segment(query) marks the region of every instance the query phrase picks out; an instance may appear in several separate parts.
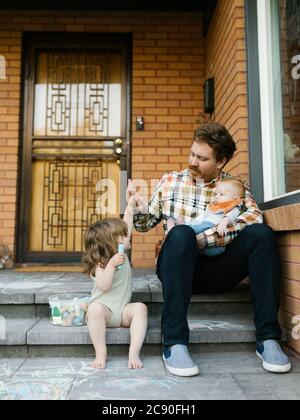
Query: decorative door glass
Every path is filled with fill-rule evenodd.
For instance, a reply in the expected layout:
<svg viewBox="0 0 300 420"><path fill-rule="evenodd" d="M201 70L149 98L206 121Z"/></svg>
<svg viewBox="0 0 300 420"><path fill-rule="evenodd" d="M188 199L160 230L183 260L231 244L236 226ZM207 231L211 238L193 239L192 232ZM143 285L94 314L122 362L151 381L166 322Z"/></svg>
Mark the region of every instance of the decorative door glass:
<svg viewBox="0 0 300 420"><path fill-rule="evenodd" d="M45 49L37 50L36 58L33 99L33 122L31 140L31 165L30 208L28 218L28 252L65 252L77 253L83 250L84 233L88 225L104 217L119 217L119 190L120 158L115 151L116 139L118 145L124 141L124 93L124 65L122 61L122 50L112 49ZM110 189L110 204L104 212L100 194L108 193L98 186L104 179L109 179Z"/></svg>

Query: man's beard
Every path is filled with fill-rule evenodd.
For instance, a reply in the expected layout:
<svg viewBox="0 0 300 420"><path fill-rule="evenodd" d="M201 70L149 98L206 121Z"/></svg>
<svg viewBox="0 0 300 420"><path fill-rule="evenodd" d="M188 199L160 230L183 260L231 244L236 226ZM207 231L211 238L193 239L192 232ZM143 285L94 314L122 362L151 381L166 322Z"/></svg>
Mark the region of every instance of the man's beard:
<svg viewBox="0 0 300 420"><path fill-rule="evenodd" d="M195 168L191 166L189 166L190 171L191 171L193 176L197 178L203 177L202 176L202 174Z"/></svg>

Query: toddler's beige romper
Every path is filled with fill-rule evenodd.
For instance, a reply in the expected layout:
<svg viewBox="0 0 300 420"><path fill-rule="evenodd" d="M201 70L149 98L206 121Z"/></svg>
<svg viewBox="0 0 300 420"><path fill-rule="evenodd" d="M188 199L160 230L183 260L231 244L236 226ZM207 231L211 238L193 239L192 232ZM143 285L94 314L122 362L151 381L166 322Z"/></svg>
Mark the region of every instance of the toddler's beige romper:
<svg viewBox="0 0 300 420"><path fill-rule="evenodd" d="M132 294L132 276L130 264L127 255L125 255L125 262L121 269L117 271L114 277L111 289L107 292L103 292L98 289L96 285L96 278L91 276L94 282L94 287L91 298L89 304L95 301L99 302L106 306L111 312L111 318L108 327L117 328L121 326L121 319L123 310L126 305L130 302Z"/></svg>

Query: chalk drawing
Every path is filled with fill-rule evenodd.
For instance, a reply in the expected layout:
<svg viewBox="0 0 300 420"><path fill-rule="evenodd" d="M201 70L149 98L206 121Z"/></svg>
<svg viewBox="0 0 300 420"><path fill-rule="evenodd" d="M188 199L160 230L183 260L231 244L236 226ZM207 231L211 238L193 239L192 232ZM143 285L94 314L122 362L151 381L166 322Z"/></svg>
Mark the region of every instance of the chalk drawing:
<svg viewBox="0 0 300 420"><path fill-rule="evenodd" d="M243 326L234 324L228 322L222 321L201 320L189 320L188 322L190 330L198 329L202 328L207 329L211 331L218 329L223 329L228 330L234 328L239 328L243 329Z"/></svg>
<svg viewBox="0 0 300 420"><path fill-rule="evenodd" d="M7 293L7 291L11 291L13 289L17 289L18 291L22 290L33 289L39 289L47 287L49 287L49 281L47 282L29 282L13 281L8 283L2 284L0 282L1 293ZM51 283L51 288L59 287L63 287L61 282L59 283Z"/></svg>
<svg viewBox="0 0 300 420"><path fill-rule="evenodd" d="M66 399L67 394L70 388L73 378L69 379L59 380L56 379L52 381L56 383L52 383L49 381L34 380L30 379L16 380L5 382L0 381L0 400L61 400Z"/></svg>
<svg viewBox="0 0 300 420"><path fill-rule="evenodd" d="M42 379L40 378L44 378L53 377L54 373L56 377L62 377L66 375L75 375L87 377L92 376L98 373L98 371L92 368L86 362L81 362L81 365L79 369L77 369L70 363L61 367L57 365L51 368L47 369L42 368L40 369L35 369L31 374L32 377Z"/></svg>
<svg viewBox="0 0 300 420"><path fill-rule="evenodd" d="M0 377L8 377L12 376L13 372L13 369L5 363L5 364L0 365Z"/></svg>
<svg viewBox="0 0 300 420"><path fill-rule="evenodd" d="M157 277L152 277L148 278L134 278L133 283L133 290L139 289L146 288L151 286L155 288L160 288L161 286L161 284Z"/></svg>
<svg viewBox="0 0 300 420"><path fill-rule="evenodd" d="M120 394L122 392L139 392L140 395L146 395L147 388L155 390L158 396L161 391L162 395L167 390L174 390L174 387L181 383L180 381L166 376L162 378L140 377L120 378L115 379L110 377L103 378L103 382L92 382L87 386L86 379L79 380L75 380L72 390L76 392L76 389L83 385L83 391L84 395L80 399L87 399L89 396L93 399L105 400L108 399L115 399L117 394L117 399L123 399ZM85 389L93 387L98 390L94 392L85 392ZM110 395L112 390L114 391L114 396ZM104 390L99 391L100 386ZM132 394L136 397L137 394Z"/></svg>

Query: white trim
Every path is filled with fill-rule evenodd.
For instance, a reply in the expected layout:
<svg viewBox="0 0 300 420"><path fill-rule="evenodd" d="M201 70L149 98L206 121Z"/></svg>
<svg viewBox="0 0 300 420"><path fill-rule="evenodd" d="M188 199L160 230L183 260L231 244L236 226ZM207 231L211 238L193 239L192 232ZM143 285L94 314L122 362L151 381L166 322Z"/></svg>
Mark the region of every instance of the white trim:
<svg viewBox="0 0 300 420"><path fill-rule="evenodd" d="M300 190L298 190L288 193L278 196L274 197L271 199L265 201L264 203L270 202L275 200L284 198L292 196L300 193Z"/></svg>
<svg viewBox="0 0 300 420"><path fill-rule="evenodd" d="M267 201L285 193L286 189L285 182L284 149L283 138L283 129L281 83L279 36L278 13L276 1L272 0L257 0L258 26L258 41L260 84L261 116L262 142L263 169L264 179L264 200Z"/></svg>

